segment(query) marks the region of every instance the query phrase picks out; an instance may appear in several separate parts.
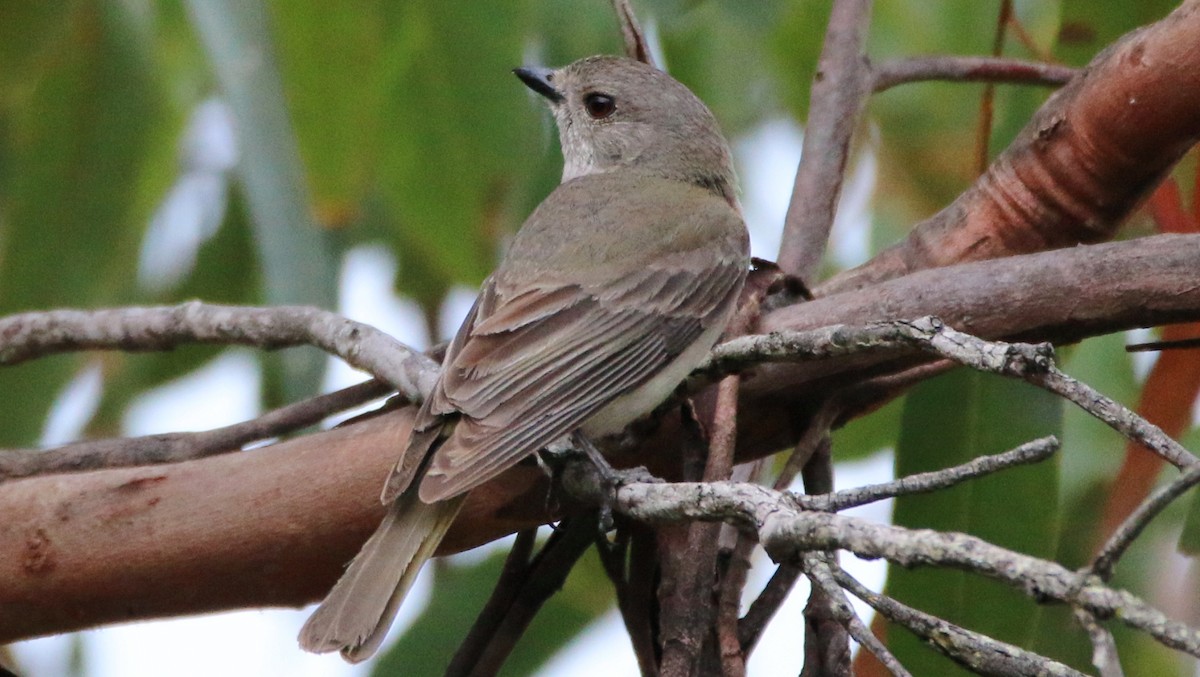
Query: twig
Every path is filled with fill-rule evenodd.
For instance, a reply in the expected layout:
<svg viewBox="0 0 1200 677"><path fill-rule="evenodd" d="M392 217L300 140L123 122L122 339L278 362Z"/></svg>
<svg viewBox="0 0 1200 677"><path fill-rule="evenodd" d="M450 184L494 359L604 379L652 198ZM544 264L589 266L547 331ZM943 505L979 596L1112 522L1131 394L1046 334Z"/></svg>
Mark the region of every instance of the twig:
<svg viewBox="0 0 1200 677"><path fill-rule="evenodd" d="M1094 615L1084 609L1076 608L1074 612L1075 619L1086 631L1093 646L1092 663L1099 671L1099 677L1124 677L1115 640L1110 632L1098 622Z"/></svg>
<svg viewBox="0 0 1200 677"><path fill-rule="evenodd" d="M658 674L658 660L655 649L651 610L646 602L653 595L646 591L653 583L653 571L639 568L647 559L640 549L647 545L653 549L653 535L645 526L617 515L617 530L615 540L611 541L603 534L597 534L596 548L602 567L615 588L618 607L643 677L653 677Z"/></svg>
<svg viewBox="0 0 1200 677"><path fill-rule="evenodd" d="M809 600L804 611L805 623L804 647L806 655L801 677L849 677L851 670L848 623L845 614L838 609L838 591L834 594L817 584L810 586ZM803 467L803 481L806 494L827 494L833 492L834 478L830 443L822 443ZM823 557L828 558L836 555L828 553L807 553L801 556L800 561L805 572L811 579L813 575L812 567L820 565Z"/></svg>
<svg viewBox="0 0 1200 677"><path fill-rule="evenodd" d="M1053 349L1049 344L1029 344L988 341L952 329L933 316L914 320L886 322L857 327L840 325L799 332L776 332L766 335L741 337L717 346L706 363L693 373L693 378L711 378L712 374L738 370L763 362L800 362L858 353L899 355L914 347L947 358L978 370L1021 379L1064 397L1126 437L1143 445L1181 470L1200 462L1197 458L1151 423L1085 384L1063 373L1054 366Z"/></svg>
<svg viewBox="0 0 1200 677"><path fill-rule="evenodd" d="M874 593L843 570L835 569L832 575L837 584L865 602L890 621L901 625L925 641L928 646L979 674L1012 677L1025 677L1029 675L1085 677L1085 675L1065 665L1017 647L966 629L903 604L891 598Z"/></svg>
<svg viewBox="0 0 1200 677"><path fill-rule="evenodd" d="M560 589L573 566L593 542L596 529L596 514L592 512L563 520L542 549L523 571L518 571L507 577L506 583L519 582L519 589L514 592L497 590L494 594L500 598L494 608L488 609L488 617L477 620L478 635L474 626L447 669L446 676L485 675L496 674L538 611L548 598Z"/></svg>
<svg viewBox="0 0 1200 677"><path fill-rule="evenodd" d="M1148 524L1155 517L1173 501L1185 492L1200 482L1200 465L1193 465L1173 480L1150 495L1130 514L1105 543L1087 571L1107 580L1111 577L1113 569L1120 558Z"/></svg>
<svg viewBox="0 0 1200 677"><path fill-rule="evenodd" d="M696 610L710 608L707 602L712 596L716 562L719 549L719 525L694 523L687 526L686 534L664 535L665 538L680 539L686 544L682 552L673 552L664 557L661 588L668 592L663 599L661 618L662 651L661 670L666 677L690 675L699 658L706 637L712 630L716 617L707 618ZM739 379L736 375L725 378L718 384L709 422L709 447L702 480L708 482L726 479L730 476L737 431L737 400Z"/></svg>
<svg viewBox="0 0 1200 677"><path fill-rule="evenodd" d="M36 358L66 352L86 350L160 351L194 343L238 344L272 349L311 344L386 382L411 401L421 401L437 379L437 365L432 360L377 329L317 308L304 306L254 307L213 305L194 301L175 306L139 307L93 310L60 310L24 313L0 318L0 365L10 365Z"/></svg>
<svg viewBox="0 0 1200 677"><path fill-rule="evenodd" d="M989 81L984 87L981 96L979 118L976 135L976 175L983 175L988 168L990 139L993 125L995 84ZM1012 0L1002 0L993 43L992 56L998 58L1002 52L1006 30L1013 11L1013 5Z"/></svg>
<svg viewBox="0 0 1200 677"><path fill-rule="evenodd" d="M827 400L816 413L800 438L773 485L776 490L786 490L792 483L796 475L809 466L810 460L819 455L828 455L831 442L829 437L830 429L840 413L840 407L832 400ZM806 478L806 490L808 494L822 494L832 490L808 489L808 482Z"/></svg>
<svg viewBox="0 0 1200 677"><path fill-rule="evenodd" d="M80 471L101 468L122 467L179 462L241 449L244 445L282 435L317 423L331 415L385 395L393 390L385 383L372 379L338 391L321 395L279 408L255 419L208 431L160 434L137 437L81 441L46 450L22 449L0 450L0 481L35 475Z"/></svg>
<svg viewBox="0 0 1200 677"><path fill-rule="evenodd" d="M996 546L971 535L875 524L845 515L800 510L794 497L756 485L741 483L718 482L714 483L630 484L618 489L616 508L633 518L656 523L671 523L690 520L722 520L755 530L760 543L776 561L790 561L801 552L845 549L864 559L883 558L905 567L940 566L971 571L1009 584L1042 602L1051 600L1082 607L1102 619L1115 618L1133 628L1141 630L1164 645L1200 657L1200 632L1170 618L1130 593L1106 587L1098 577L1073 572L1060 565Z"/></svg>
<svg viewBox="0 0 1200 677"><path fill-rule="evenodd" d="M790 593L801 573L800 568L794 564L785 562L780 564L762 591L753 601L739 624L739 639L744 653L750 654L761 637L762 632Z"/></svg>
<svg viewBox="0 0 1200 677"><path fill-rule="evenodd" d="M830 603L829 607L838 621L843 623L850 635L877 658L891 674L897 677L912 677L898 660L864 623L847 600L842 589L834 579L833 571L840 569L833 561L813 554L803 556L804 570L814 587L822 590Z"/></svg>
<svg viewBox="0 0 1200 677"><path fill-rule="evenodd" d="M823 46L811 90L810 106L801 158L785 220L778 263L783 270L810 283L824 254L842 186L852 136L857 125L872 83L864 48L871 10L871 0L837 0L833 5Z"/></svg>
<svg viewBox="0 0 1200 677"><path fill-rule="evenodd" d="M613 0L612 4L617 17L624 43L626 56L630 58L656 67L644 33L628 0Z"/></svg>
<svg viewBox="0 0 1200 677"><path fill-rule="evenodd" d="M1060 443L1054 436L1048 436L1021 445L1011 450L993 455L982 456L960 465L935 471L906 476L890 482L859 487L825 495L795 496L797 503L805 509L835 512L889 498L916 493L926 493L950 487L962 482L1016 466L1036 463L1048 458L1059 449Z"/></svg>
<svg viewBox="0 0 1200 677"><path fill-rule="evenodd" d="M873 71L873 91L877 93L902 84L933 80L1008 83L1054 86L1062 86L1079 72L1075 69L1061 65L1007 58L968 56L932 56L901 59L877 64Z"/></svg>
<svg viewBox="0 0 1200 677"><path fill-rule="evenodd" d="M448 675L456 671L470 675L471 669L479 660L505 620L530 573L530 560L536 540L537 529L526 529L518 533L491 594L457 650L447 670Z"/></svg>

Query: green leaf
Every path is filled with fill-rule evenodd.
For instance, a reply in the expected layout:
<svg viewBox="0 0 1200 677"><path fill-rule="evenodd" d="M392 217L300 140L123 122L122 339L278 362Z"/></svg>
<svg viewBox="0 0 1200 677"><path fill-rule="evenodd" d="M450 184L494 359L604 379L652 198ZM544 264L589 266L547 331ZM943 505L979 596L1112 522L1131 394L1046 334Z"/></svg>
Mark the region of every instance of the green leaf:
<svg viewBox="0 0 1200 677"><path fill-rule="evenodd" d="M894 447L900 432L902 415L904 408L904 398L899 398L866 416L853 420L843 428L835 432L833 438L836 460L841 461L865 458L881 450Z"/></svg>
<svg viewBox="0 0 1200 677"><path fill-rule="evenodd" d="M1101 11L1094 0L1062 0L1062 17L1056 55L1070 65L1084 66L1101 50L1123 35L1137 28L1163 18L1180 4L1177 0L1140 0L1136 2L1105 3Z"/></svg>
<svg viewBox="0 0 1200 677"><path fill-rule="evenodd" d="M28 33L5 46L5 54L24 69L4 75L0 86L0 314L70 305L87 307L131 300L137 241L150 207L142 192L149 166L162 159L154 145L170 122L146 48L147 38L122 4L81 3L55 4L55 25L48 28L46 14L25 9L0 12L8 19L28 21ZM0 371L0 391L5 393L5 415L0 418L0 435L8 442L27 445L38 437L47 407L81 361L75 356L50 359ZM24 32L20 25L6 25L4 31Z"/></svg>
<svg viewBox="0 0 1200 677"><path fill-rule="evenodd" d="M918 386L907 397L896 458L897 477L963 463L980 455L998 453L1034 438L1061 432L1062 401L1027 384L961 369ZM900 497L895 503L894 522L902 526L971 533L997 545L1044 558L1054 554L1058 524L1058 471L1054 459L1032 466L1017 468L930 494ZM904 602L987 635L1020 645L1028 645L1036 633L1038 609L1030 599L1004 584L960 572L935 569L904 570L890 566L886 591ZM962 674L899 627L890 629L888 639L899 660L915 674Z"/></svg>

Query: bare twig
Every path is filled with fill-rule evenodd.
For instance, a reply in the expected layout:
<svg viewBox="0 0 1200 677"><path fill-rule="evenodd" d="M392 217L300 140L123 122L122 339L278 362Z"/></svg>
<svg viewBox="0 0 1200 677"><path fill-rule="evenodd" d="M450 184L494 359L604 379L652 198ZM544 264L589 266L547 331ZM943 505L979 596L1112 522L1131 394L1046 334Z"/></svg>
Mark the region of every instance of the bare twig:
<svg viewBox="0 0 1200 677"><path fill-rule="evenodd" d="M612 4L617 16L625 46L626 56L630 58L652 66L656 66L650 49L644 33L633 11L629 0L613 0Z"/></svg>
<svg viewBox="0 0 1200 677"><path fill-rule="evenodd" d="M837 0L833 6L822 51L811 90L811 102L800 162L786 216L778 263L783 270L810 283L823 256L836 211L849 154L850 142L871 87L870 68L865 55L865 40L871 12L871 0Z"/></svg>
<svg viewBox="0 0 1200 677"><path fill-rule="evenodd" d="M1132 512L1103 545L1088 571L1098 576L1103 580L1107 580L1111 577L1113 569L1120 558L1148 524L1155 517L1173 501L1185 492L1200 482L1200 465L1193 465L1173 480L1150 495Z"/></svg>
<svg viewBox="0 0 1200 677"><path fill-rule="evenodd" d="M1124 677L1114 637L1107 629L1098 622L1094 615L1084 609L1076 608L1073 613L1076 621L1085 629L1093 646L1092 663L1099 671L1099 677Z"/></svg>
<svg viewBox="0 0 1200 677"><path fill-rule="evenodd" d="M662 633L662 651L661 672L667 677L690 675L696 665L706 637L712 631L716 616L706 613L713 610L708 602L712 596L719 542L719 525L697 523L689 525L683 539L686 544L684 552L670 553L663 563L663 587L670 592L664 598L661 617ZM737 375L724 378L718 385L709 420L709 448L703 476L704 482L729 478L732 471L736 438L738 379Z"/></svg>
<svg viewBox="0 0 1200 677"><path fill-rule="evenodd" d="M916 57L884 62L875 66L873 72L873 91L877 93L902 84L934 80L1007 83L1053 86L1062 86L1079 72L1075 69L1061 65L1007 58L946 55L948 56Z"/></svg>
<svg viewBox="0 0 1200 677"><path fill-rule="evenodd" d="M877 658L894 677L911 677L911 675L879 639L871 631L853 609L841 588L834 579L833 570L839 569L831 560L812 554L803 556L804 569L813 586L822 590L830 603L829 607L839 622L843 623L850 635Z"/></svg>
<svg viewBox="0 0 1200 677"><path fill-rule="evenodd" d="M619 610L643 677L655 677L658 673L658 658L655 651L653 618L647 600L653 596L648 590L653 584L653 572L641 566L653 558L640 550L648 546L653 550L653 535L645 526L617 515L616 539L610 542L604 534L597 534L597 553L607 576L614 585Z"/></svg>
<svg viewBox="0 0 1200 677"><path fill-rule="evenodd" d="M965 481L1020 465L1032 464L1047 459L1060 448L1059 440L1052 436L1048 436L1021 445L1011 450L998 454L978 457L966 463L942 470L906 476L890 482L859 487L824 495L796 496L797 503L806 509L834 512L902 495L930 492L950 487Z"/></svg>
<svg viewBox="0 0 1200 677"><path fill-rule="evenodd" d="M762 632L790 593L801 573L800 569L797 565L785 562L780 564L762 591L753 601L739 624L739 639L744 653L750 654L761 637Z"/></svg>
<svg viewBox="0 0 1200 677"><path fill-rule="evenodd" d="M979 118L976 134L976 173L981 176L988 168L990 140L993 125L995 85L991 82L987 82L984 87L981 96ZM992 56L998 58L1002 52L1006 30L1013 13L1013 5L1012 0L1002 0L993 43Z"/></svg>
<svg viewBox="0 0 1200 677"><path fill-rule="evenodd" d="M241 449L244 445L280 436L317 423L334 414L383 396L392 391L391 387L378 380L372 379L338 391L321 395L279 408L255 419L208 431L160 434L137 437L81 441L46 450L22 449L0 450L0 481L33 475L72 472L108 467L123 467L178 462Z"/></svg>
<svg viewBox="0 0 1200 677"><path fill-rule="evenodd" d="M469 675L472 668L484 653L507 616L530 572L530 560L536 540L537 529L527 529L518 533L491 594L469 631L460 644L448 668L448 673L454 670Z"/></svg>
<svg viewBox="0 0 1200 677"><path fill-rule="evenodd" d="M421 401L437 379L437 365L432 360L377 329L310 306L285 306L266 308L214 305L193 301L176 306L140 307L93 310L60 310L24 313L0 318L0 365L9 365L49 355L84 350L162 351L193 343L237 344L273 349L311 344L386 382L411 401Z"/></svg>
<svg viewBox="0 0 1200 677"><path fill-rule="evenodd" d="M831 442L829 437L830 429L840 413L840 407L832 400L827 400L813 417L773 484L776 490L785 490L791 485L796 475L809 466L810 460L819 455L828 455ZM833 489L825 490L817 489L807 490L808 481L806 478L806 489L808 494L825 493Z"/></svg>
<svg viewBox="0 0 1200 677"><path fill-rule="evenodd" d="M446 675L496 675L513 648L545 601L560 589L573 566L593 542L596 529L596 513L586 513L563 521L539 553L522 569L517 561L513 563L513 573L501 581L519 586L516 590L496 590L496 605L489 604L486 614L481 616L447 669Z"/></svg>
<svg viewBox="0 0 1200 677"><path fill-rule="evenodd" d="M840 591L834 593L815 583L810 588L809 599L804 612L805 622L805 659L801 677L849 677L851 670L848 623L846 616L838 607ZM804 466L802 475L806 494L827 494L832 492L834 487L834 475L830 444L823 443ZM812 567L820 566L822 557L834 557L833 553L806 553L800 557L802 567L811 580L813 576Z"/></svg>
<svg viewBox="0 0 1200 677"><path fill-rule="evenodd" d="M880 614L912 632L924 640L928 646L979 674L1010 677L1025 677L1029 675L1040 675L1048 677L1085 677L1085 675L1065 665L1017 647L969 630L907 606L891 598L874 593L844 571L835 568L832 576L838 584L868 604Z"/></svg>
<svg viewBox="0 0 1200 677"><path fill-rule="evenodd" d="M790 561L802 552L845 549L866 560L883 558L905 567L938 566L968 570L1009 584L1042 601L1052 600L1084 608L1101 619L1114 618L1131 627L1143 631L1166 646L1200 657L1200 632L1169 618L1129 592L1107 588L1098 577L1073 572L1058 564L1008 550L969 535L875 524L844 515L803 511L793 497L757 485L719 482L715 483L633 484L618 489L617 508L631 517L655 523L670 523L689 520L723 520L755 530L763 547L776 561Z"/></svg>
<svg viewBox="0 0 1200 677"><path fill-rule="evenodd" d="M1151 423L1087 385L1063 373L1054 366L1053 349L1049 344L1028 344L987 341L947 327L938 318L926 317L910 321L883 322L861 327L835 326L802 332L777 332L765 335L741 337L717 346L706 363L698 371L703 375L741 369L756 363L776 361L807 361L854 353L903 354L910 346L944 357L978 370L1021 379L1062 396L1130 439L1140 443L1178 468L1185 468L1200 462L1197 458Z"/></svg>

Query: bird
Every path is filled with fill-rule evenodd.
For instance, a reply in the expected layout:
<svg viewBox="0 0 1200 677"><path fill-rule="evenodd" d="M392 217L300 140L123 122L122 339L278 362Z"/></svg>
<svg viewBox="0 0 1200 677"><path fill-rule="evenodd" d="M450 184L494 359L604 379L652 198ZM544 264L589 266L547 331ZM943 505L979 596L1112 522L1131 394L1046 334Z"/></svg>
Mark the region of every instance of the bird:
<svg viewBox="0 0 1200 677"><path fill-rule="evenodd" d="M546 101L555 118L564 160L562 181L526 219L446 350L438 380L417 412L408 445L387 479L380 499L389 507L383 521L303 627L299 639L302 649L315 652L340 651L346 660L358 663L377 651L419 569L433 554L471 490L558 440L580 433L590 440L615 433L662 402L708 354L733 316L749 267L749 239L741 213L731 152L712 112L687 87L656 67L628 58L602 55L584 58L561 68L521 67L513 73Z"/></svg>

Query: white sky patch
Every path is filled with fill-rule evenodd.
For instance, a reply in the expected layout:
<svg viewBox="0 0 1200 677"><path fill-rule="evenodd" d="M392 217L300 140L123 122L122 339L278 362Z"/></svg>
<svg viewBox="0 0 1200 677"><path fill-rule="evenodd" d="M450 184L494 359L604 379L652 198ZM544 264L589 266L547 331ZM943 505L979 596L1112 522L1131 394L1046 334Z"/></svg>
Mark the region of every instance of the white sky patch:
<svg viewBox="0 0 1200 677"><path fill-rule="evenodd" d="M452 288L446 295L439 312L439 325L438 330L442 341L454 337L478 295L478 290L460 285Z"/></svg>
<svg viewBox="0 0 1200 677"><path fill-rule="evenodd" d="M738 167L744 216L750 233L752 254L774 262L779 252L783 224L801 152L803 134L800 126L790 119L778 118L763 123L734 142L734 153Z"/></svg>
<svg viewBox="0 0 1200 677"><path fill-rule="evenodd" d="M259 363L249 350L235 349L224 353L194 372L141 395L132 402L123 419L123 427L127 435L144 435L170 432L206 430L251 419L259 415L260 385Z"/></svg>
<svg viewBox="0 0 1200 677"><path fill-rule="evenodd" d="M236 163L238 153L232 115L225 104L216 98L200 103L193 112L181 142L180 153L181 174L151 218L139 255L138 283L149 290L169 289L193 269L199 247L216 233L224 218L228 202L229 173Z"/></svg>
<svg viewBox="0 0 1200 677"><path fill-rule="evenodd" d="M78 439L99 405L102 393L103 380L101 367L93 361L81 370L65 385L56 398L48 413L39 444L45 447L62 445Z"/></svg>

